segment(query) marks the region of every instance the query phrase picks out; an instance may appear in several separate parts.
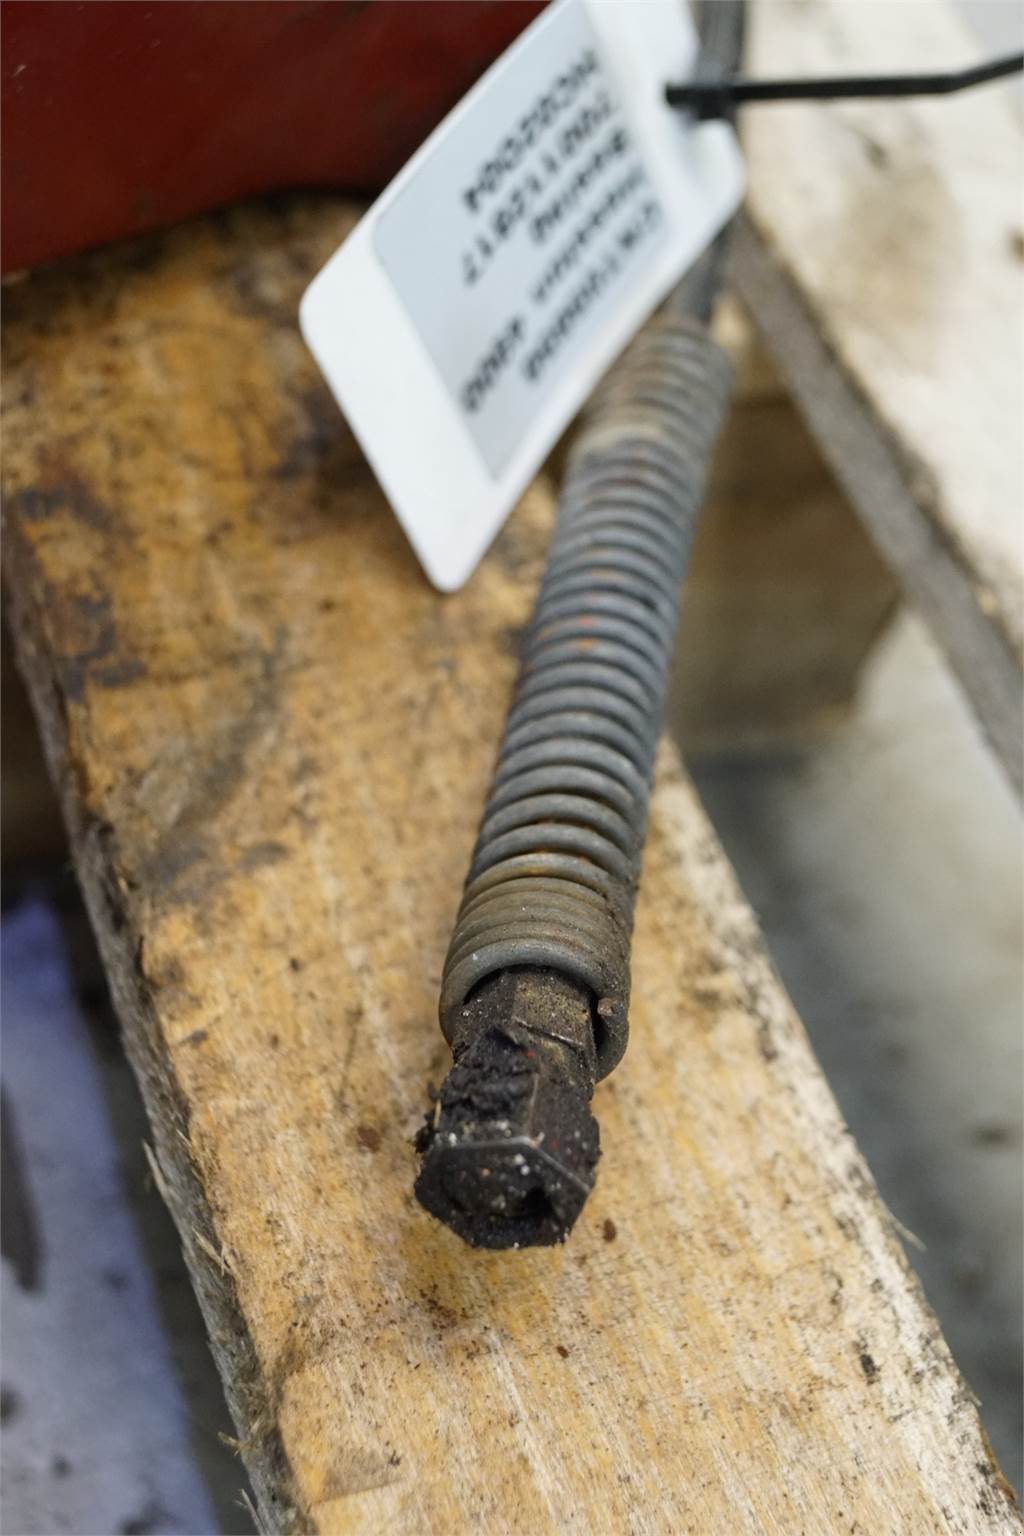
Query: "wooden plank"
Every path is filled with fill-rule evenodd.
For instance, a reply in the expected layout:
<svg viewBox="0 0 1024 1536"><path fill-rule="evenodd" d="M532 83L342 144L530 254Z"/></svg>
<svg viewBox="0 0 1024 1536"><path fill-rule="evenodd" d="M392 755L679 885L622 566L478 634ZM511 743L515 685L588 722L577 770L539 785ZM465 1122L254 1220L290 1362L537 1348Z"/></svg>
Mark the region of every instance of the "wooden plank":
<svg viewBox="0 0 1024 1536"><path fill-rule="evenodd" d="M328 1532L1011 1532L1021 1527L962 1382L762 947L757 929L672 749L662 749L638 914L631 1051L597 1096L605 1150L594 1199L565 1248L516 1254L471 1253L412 1202L413 1134L447 1058L434 1020L440 969L551 517L551 490L538 481L470 586L450 599L430 591L304 351L294 323L298 294L351 219L339 205L307 200L222 216L25 283L7 302L7 579L17 644L69 822L76 859L153 1126L153 1173L176 1218L268 1530Z"/></svg>
<svg viewBox="0 0 1024 1536"><path fill-rule="evenodd" d="M746 314L731 300L719 307L720 336L737 363L737 397L719 443L687 576L667 722L688 758L784 751L816 741L846 715L855 698L864 659L899 601L899 585L825 464L821 452L760 347Z"/></svg>
<svg viewBox="0 0 1024 1536"><path fill-rule="evenodd" d="M8 879L47 864L62 865L67 862L67 849L58 805L44 765L32 713L10 646L5 643L0 670L0 746L2 750L2 794L0 798L0 844L3 850L4 871Z"/></svg>
<svg viewBox="0 0 1024 1536"><path fill-rule="evenodd" d="M945 650L995 751L1018 790L1022 787L1024 620L1024 462L1020 453L1024 392L1019 336L1024 290L1020 192L1022 127L999 88L944 99L748 107L742 124L749 163L748 219L734 254L737 285L838 478ZM777 0L753 5L748 65L752 75L809 75L955 67L977 57L977 44L945 3L856 6L843 0Z"/></svg>

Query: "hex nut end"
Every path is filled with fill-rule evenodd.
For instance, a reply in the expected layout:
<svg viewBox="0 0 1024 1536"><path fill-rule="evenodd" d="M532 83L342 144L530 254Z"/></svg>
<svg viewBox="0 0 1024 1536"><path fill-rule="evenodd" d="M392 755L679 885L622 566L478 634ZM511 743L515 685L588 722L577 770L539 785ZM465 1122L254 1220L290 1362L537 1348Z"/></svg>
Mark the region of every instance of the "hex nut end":
<svg viewBox="0 0 1024 1536"><path fill-rule="evenodd" d="M599 1128L588 1106L593 1089L593 1059L567 1039L537 1032L514 1016L523 1009L501 1008L502 1018L479 1031L459 1054L418 1142L423 1161L414 1189L421 1205L474 1247L506 1249L564 1242L593 1185L599 1153Z"/></svg>

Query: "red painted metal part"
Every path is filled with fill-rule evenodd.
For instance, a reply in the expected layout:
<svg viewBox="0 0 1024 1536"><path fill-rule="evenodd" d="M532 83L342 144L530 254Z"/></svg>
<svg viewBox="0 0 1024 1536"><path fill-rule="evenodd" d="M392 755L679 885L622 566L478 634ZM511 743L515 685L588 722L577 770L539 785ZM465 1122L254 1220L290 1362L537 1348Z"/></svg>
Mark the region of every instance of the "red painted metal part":
<svg viewBox="0 0 1024 1536"><path fill-rule="evenodd" d="M541 8L541 0L425 0L415 4L341 0L19 0L2 5L2 80L3 270L14 271L123 236L138 234L240 198L290 187L319 186L370 192L382 187L450 107Z"/></svg>

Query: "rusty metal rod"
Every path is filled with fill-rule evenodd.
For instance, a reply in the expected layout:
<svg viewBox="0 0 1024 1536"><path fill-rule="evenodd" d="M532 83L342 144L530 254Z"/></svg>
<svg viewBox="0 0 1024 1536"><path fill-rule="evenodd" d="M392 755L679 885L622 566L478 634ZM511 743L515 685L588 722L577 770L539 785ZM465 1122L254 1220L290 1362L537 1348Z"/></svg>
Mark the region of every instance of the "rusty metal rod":
<svg viewBox="0 0 1024 1536"><path fill-rule="evenodd" d="M728 405L732 369L706 328L721 270L724 241L720 238L686 277L671 308L644 331L602 384L572 451L545 574L523 648L518 680L443 976L439 1016L455 1060L419 1142L422 1161L415 1192L422 1205L474 1247L516 1248L564 1240L593 1186L600 1136L589 1106L596 1082L615 1066L626 1049L633 912L646 826L650 787L683 579L711 452ZM740 9L729 0L716 0L702 15L702 34L712 62L738 56Z"/></svg>
<svg viewBox="0 0 1024 1536"><path fill-rule="evenodd" d="M730 394L731 368L701 322L687 317L665 316L640 337L607 381L572 454L545 576L524 644L519 677L443 977L440 1014L455 1060L422 1143L424 1159L415 1190L422 1204L475 1246L523 1246L564 1239L592 1184L600 1143L589 1105L595 1082L615 1066L626 1047L631 932L652 773L685 566L702 495L705 470Z"/></svg>

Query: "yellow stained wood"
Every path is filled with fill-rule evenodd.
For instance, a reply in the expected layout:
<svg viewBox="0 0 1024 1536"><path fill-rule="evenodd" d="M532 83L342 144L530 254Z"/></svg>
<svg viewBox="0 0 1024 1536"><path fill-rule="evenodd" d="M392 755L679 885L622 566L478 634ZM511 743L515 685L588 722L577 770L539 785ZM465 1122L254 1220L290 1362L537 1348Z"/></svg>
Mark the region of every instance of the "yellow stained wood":
<svg viewBox="0 0 1024 1536"><path fill-rule="evenodd" d="M1022 789L1024 626L1024 460L1021 453L1024 387L1019 334L1024 305L1021 184L1024 138L1004 85L938 99L780 104L745 109L742 128L749 169L749 224L737 247L736 278L778 364L848 495L945 649L1009 777ZM947 0L859 5L847 0L754 0L747 59L751 74L806 76L963 68L978 57L978 42Z"/></svg>
<svg viewBox="0 0 1024 1536"><path fill-rule="evenodd" d="M661 753L637 924L630 1053L596 1097L605 1148L596 1192L568 1245L553 1252L473 1254L412 1203L413 1134L447 1059L435 1019L439 974L552 514L551 490L537 483L466 590L447 599L429 589L306 355L294 325L298 294L351 219L337 203L308 201L196 223L151 243L36 277L8 296L6 569L19 650L65 802L78 863L154 1128L156 1178L177 1219L268 1530L332 1533L757 1532L1006 1532L1020 1529L974 1410L764 951L755 925L671 748Z"/></svg>

